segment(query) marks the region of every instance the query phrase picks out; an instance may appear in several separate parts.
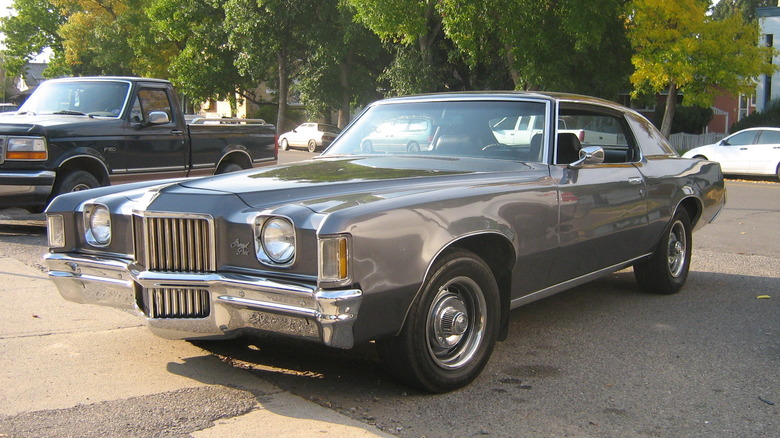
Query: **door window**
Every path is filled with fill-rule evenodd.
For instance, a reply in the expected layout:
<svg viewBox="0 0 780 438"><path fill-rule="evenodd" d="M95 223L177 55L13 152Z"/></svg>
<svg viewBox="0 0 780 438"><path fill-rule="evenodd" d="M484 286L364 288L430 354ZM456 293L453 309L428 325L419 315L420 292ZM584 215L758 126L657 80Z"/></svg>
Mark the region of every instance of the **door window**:
<svg viewBox="0 0 780 438"><path fill-rule="evenodd" d="M758 144L780 144L780 131L766 130L761 132L759 139Z"/></svg>
<svg viewBox="0 0 780 438"><path fill-rule="evenodd" d="M172 107L166 91L162 89L141 89L138 94L131 109L131 121L136 122L148 122L150 112L165 112L168 116L169 121L173 121L173 116Z"/></svg>
<svg viewBox="0 0 780 438"><path fill-rule="evenodd" d="M737 146L753 144L757 135L760 131L746 131L744 132L738 133L724 140L723 144L729 146Z"/></svg>

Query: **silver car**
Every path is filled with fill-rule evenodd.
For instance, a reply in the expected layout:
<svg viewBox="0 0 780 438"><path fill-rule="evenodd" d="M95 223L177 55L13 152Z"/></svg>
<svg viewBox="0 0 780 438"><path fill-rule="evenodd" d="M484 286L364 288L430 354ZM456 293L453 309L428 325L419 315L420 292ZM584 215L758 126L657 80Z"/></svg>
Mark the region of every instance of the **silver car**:
<svg viewBox="0 0 780 438"><path fill-rule="evenodd" d="M692 232L714 220L725 203L725 187L718 163L680 158L645 118L611 102L576 95L508 93L431 95L383 100L370 105L323 154L308 161L211 177L109 187L58 196L47 209L49 252L45 257L50 276L66 299L76 302L111 306L137 314L159 336L188 339L216 338L254 332L271 332L345 349L374 339L381 360L399 381L426 391L442 392L460 388L475 379L487 363L496 342L506 336L511 310L624 268L632 266L639 286L648 293L673 294L685 285L691 259ZM402 118L425 118L438 128L429 148L415 153L365 150L365 140L379 125ZM618 125L626 143L617 147L582 146L574 133L560 132L552 121L575 113ZM528 141L510 145L496 141L495 119L537 116L547 121Z"/></svg>

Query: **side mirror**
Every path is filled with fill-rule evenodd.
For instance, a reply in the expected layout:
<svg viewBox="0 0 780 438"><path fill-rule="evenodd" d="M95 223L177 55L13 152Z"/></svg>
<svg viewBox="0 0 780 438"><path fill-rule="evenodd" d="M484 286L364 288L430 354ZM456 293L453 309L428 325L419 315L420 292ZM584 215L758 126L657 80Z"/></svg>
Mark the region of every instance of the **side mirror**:
<svg viewBox="0 0 780 438"><path fill-rule="evenodd" d="M579 154L579 159L568 166L570 168L577 167L588 164L586 165L602 164L605 159L605 153L602 147L596 146L587 146L580 149Z"/></svg>
<svg viewBox="0 0 780 438"><path fill-rule="evenodd" d="M149 117L148 124L152 125L165 124L170 122L170 118L169 118L167 113L162 111L153 111L149 113Z"/></svg>

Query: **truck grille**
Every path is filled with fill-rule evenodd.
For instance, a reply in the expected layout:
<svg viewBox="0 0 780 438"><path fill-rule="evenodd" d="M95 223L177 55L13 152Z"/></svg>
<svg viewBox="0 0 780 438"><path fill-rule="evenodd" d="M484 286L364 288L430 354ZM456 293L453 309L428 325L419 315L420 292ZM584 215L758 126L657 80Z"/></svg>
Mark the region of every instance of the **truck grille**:
<svg viewBox="0 0 780 438"><path fill-rule="evenodd" d="M143 217L138 217L136 221L136 253L139 258L138 262L149 270L154 271L177 272L212 272L216 270L214 230L213 221L210 217L197 217L174 215L161 215L145 213Z"/></svg>
<svg viewBox="0 0 780 438"><path fill-rule="evenodd" d="M152 318L203 318L208 317L210 310L210 305L209 294L207 290L199 289L173 288L151 288L145 290L148 295L147 304L147 314Z"/></svg>

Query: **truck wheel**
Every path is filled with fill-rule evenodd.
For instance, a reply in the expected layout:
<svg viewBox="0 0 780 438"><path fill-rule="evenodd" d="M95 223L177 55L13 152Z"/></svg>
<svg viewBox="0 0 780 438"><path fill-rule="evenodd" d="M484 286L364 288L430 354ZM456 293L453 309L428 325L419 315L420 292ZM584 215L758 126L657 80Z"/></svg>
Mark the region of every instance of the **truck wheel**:
<svg viewBox="0 0 780 438"><path fill-rule="evenodd" d="M378 340L376 344L380 358L391 374L403 383L426 391L438 393L450 391L467 385L479 375L490 357L499 332L500 304L497 284L491 271L484 261L469 251L457 250L448 253L434 264L421 292L412 305L401 333L393 338Z"/></svg>
<svg viewBox="0 0 780 438"><path fill-rule="evenodd" d="M93 188L100 187L100 184L96 178L89 172L81 170L76 170L64 174L61 178L60 177L55 185L53 197L61 194L85 190Z"/></svg>
<svg viewBox="0 0 780 438"><path fill-rule="evenodd" d="M307 147L308 151L313 153L314 152L316 151L317 145L315 140L312 139L308 141Z"/></svg>
<svg viewBox="0 0 780 438"><path fill-rule="evenodd" d="M220 166L216 173L221 174L240 171L244 169L238 164L231 162L227 162L229 163L225 163Z"/></svg>
<svg viewBox="0 0 780 438"><path fill-rule="evenodd" d="M289 149L289 145L287 139L282 139L280 142L280 148L285 151Z"/></svg>
<svg viewBox="0 0 780 438"><path fill-rule="evenodd" d="M692 249L692 236L690 219L685 209L680 209L674 216L671 222L665 231L656 249L650 258L634 265L634 272L638 283L643 290L650 293L663 294L673 294L679 291L686 281L690 265Z"/></svg>

